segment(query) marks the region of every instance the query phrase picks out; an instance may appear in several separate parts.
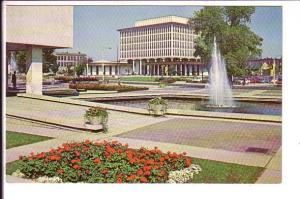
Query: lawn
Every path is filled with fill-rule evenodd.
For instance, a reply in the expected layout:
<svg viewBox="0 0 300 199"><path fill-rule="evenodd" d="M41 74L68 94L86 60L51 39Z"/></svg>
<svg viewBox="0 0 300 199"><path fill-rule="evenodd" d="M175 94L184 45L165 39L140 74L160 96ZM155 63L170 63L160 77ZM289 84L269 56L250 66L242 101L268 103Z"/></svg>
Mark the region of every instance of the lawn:
<svg viewBox="0 0 300 199"><path fill-rule="evenodd" d="M192 182L195 183L254 183L256 182L258 178L264 170L264 168L258 167L247 166L229 163L220 162L216 161L199 159L193 158L193 164L197 164L201 166L202 170L199 174L195 175Z"/></svg>
<svg viewBox="0 0 300 199"><path fill-rule="evenodd" d="M29 144L38 142L48 140L53 138L42 136L32 135L30 134L20 133L8 131L6 133L6 149L12 148L15 147Z"/></svg>
<svg viewBox="0 0 300 199"><path fill-rule="evenodd" d="M264 168L247 166L220 162L210 160L206 160L193 158L193 164L197 164L201 166L202 170L199 174L195 175L191 183L255 183L262 172L263 172ZM14 171L18 169L18 166L20 162L19 160L6 164L6 174L11 175Z"/></svg>
<svg viewBox="0 0 300 199"><path fill-rule="evenodd" d="M132 81L147 82L155 82L156 77L147 76L143 77L137 76L130 76L126 77L121 77L121 79L119 80L124 81Z"/></svg>

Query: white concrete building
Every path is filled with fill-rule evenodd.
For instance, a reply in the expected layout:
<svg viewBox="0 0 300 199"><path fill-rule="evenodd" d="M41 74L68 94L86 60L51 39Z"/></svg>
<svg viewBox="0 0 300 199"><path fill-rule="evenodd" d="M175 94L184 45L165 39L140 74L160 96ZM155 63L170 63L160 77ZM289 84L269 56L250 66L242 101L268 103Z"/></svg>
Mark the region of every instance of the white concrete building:
<svg viewBox="0 0 300 199"><path fill-rule="evenodd" d="M127 63L127 62L107 61L94 61L96 62L88 63L85 70L85 74L88 76L100 76L104 75L111 76L118 76L127 75L131 74L132 65Z"/></svg>
<svg viewBox="0 0 300 199"><path fill-rule="evenodd" d="M6 14L5 19L6 25L5 29L6 33L6 60L10 60L10 51L26 51L27 53L26 59L27 63L26 76L26 93L42 95L42 49L47 48L69 48L73 46L73 6L14 6L4 5L3 9Z"/></svg>
<svg viewBox="0 0 300 199"><path fill-rule="evenodd" d="M202 68L199 58L194 57L194 40L196 36L192 27L188 23L188 19L186 18L175 16L167 16L163 17L155 18L135 22L134 27L119 29L120 35L120 60L126 61L132 65L131 71L133 74L146 75L166 75L170 74L186 76L193 75L199 75L199 73Z"/></svg>
<svg viewBox="0 0 300 199"><path fill-rule="evenodd" d="M78 66L79 64L83 64L85 65L87 63L88 59L87 55L83 53L77 52L79 53L61 52L56 52L55 54L57 58L57 63L59 67L59 70L67 70L67 68L68 66L72 68Z"/></svg>

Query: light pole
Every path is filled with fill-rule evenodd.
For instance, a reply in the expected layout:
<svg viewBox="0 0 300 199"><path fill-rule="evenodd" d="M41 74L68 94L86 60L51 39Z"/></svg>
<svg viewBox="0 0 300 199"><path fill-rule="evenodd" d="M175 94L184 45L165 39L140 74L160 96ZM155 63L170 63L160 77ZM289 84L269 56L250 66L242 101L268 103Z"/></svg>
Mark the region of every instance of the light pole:
<svg viewBox="0 0 300 199"><path fill-rule="evenodd" d="M102 82L103 84L105 79L104 78L104 61L103 56L104 50L110 50L113 48L109 47L104 47L102 48L101 49L101 53L102 67Z"/></svg>

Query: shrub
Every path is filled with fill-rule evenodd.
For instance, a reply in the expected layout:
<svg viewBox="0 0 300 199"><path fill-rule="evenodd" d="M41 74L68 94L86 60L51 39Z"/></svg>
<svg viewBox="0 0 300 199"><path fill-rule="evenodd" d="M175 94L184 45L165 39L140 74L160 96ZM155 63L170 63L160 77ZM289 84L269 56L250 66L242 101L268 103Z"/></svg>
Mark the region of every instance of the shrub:
<svg viewBox="0 0 300 199"><path fill-rule="evenodd" d="M100 90L115 91L120 92L135 91L142 90L146 90L149 88L143 87L138 87L126 85L109 84L93 83L76 83L74 84L69 84L69 88L76 89L96 90Z"/></svg>
<svg viewBox="0 0 300 199"><path fill-rule="evenodd" d="M79 82L84 81L99 81L99 78L97 77L88 77L90 76L85 77L81 77L65 76L59 76L54 78L56 79L54 80L58 80L61 81L65 83L69 83L71 81Z"/></svg>
<svg viewBox="0 0 300 199"><path fill-rule="evenodd" d="M100 183L120 183L124 182L129 183L156 183L167 182L170 171L182 170L191 166L191 158L185 156L185 153L179 154L173 152L163 153L155 147L151 150L143 148L135 149L128 148L127 144L124 145L115 141L109 142L105 141L101 142L91 142L87 140L83 142L66 143L56 149L52 149L49 151L36 154L32 153L28 156L20 157L21 161L19 170L26 178L35 179L42 177L46 177L50 178L57 177L64 182L77 182Z"/></svg>
<svg viewBox="0 0 300 199"><path fill-rule="evenodd" d="M160 97L156 97L156 98L149 100L148 104L151 105L163 105L167 106L168 102L167 104L167 100L163 99Z"/></svg>
<svg viewBox="0 0 300 199"><path fill-rule="evenodd" d="M76 90L72 89L61 89L59 90L49 90L43 91L43 95L54 96L78 96L79 94Z"/></svg>
<svg viewBox="0 0 300 199"><path fill-rule="evenodd" d="M156 78L155 81L159 81L161 83L167 83L168 84L176 82L176 79L171 77L159 77L161 78Z"/></svg>

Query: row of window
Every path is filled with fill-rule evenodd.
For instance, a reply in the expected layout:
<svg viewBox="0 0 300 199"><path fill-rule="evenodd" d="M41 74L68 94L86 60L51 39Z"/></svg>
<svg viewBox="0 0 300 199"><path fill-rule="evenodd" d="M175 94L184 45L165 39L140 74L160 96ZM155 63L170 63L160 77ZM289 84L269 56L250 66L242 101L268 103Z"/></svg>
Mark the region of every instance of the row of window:
<svg viewBox="0 0 300 199"><path fill-rule="evenodd" d="M73 61L74 59L74 61L79 60L83 60L84 58L84 56L64 56L66 55L59 56L58 54L57 59L58 60L69 60Z"/></svg>
<svg viewBox="0 0 300 199"><path fill-rule="evenodd" d="M121 45L120 51L137 50L142 50L153 49L170 48L170 47L187 49L193 49L194 47L194 43L192 42L185 42L173 41L173 46L171 41L167 41L163 42L159 42L145 43L137 44L125 45Z"/></svg>
<svg viewBox="0 0 300 199"><path fill-rule="evenodd" d="M125 38L121 37L120 42L121 40L121 44L139 43L143 42L160 41L171 40L172 38L172 34L170 33L166 33L168 34L160 34L143 36L135 37L127 37ZM173 40L193 41L194 41L195 37L195 35L191 34L184 34L174 33L173 36Z"/></svg>
<svg viewBox="0 0 300 199"><path fill-rule="evenodd" d="M164 49L162 50L151 50L137 51L133 51L121 52L121 58L125 58L140 57L159 57L172 56L172 49ZM173 56L180 56L189 57L193 57L194 51L195 50L191 50L173 49Z"/></svg>
<svg viewBox="0 0 300 199"><path fill-rule="evenodd" d="M193 32L194 32L192 28L188 26L172 25L167 25L169 26L151 27L146 27L142 28L134 29L127 31L120 31L121 37L128 37L144 35L159 33L164 33L174 31L172 32L182 33L193 34Z"/></svg>

